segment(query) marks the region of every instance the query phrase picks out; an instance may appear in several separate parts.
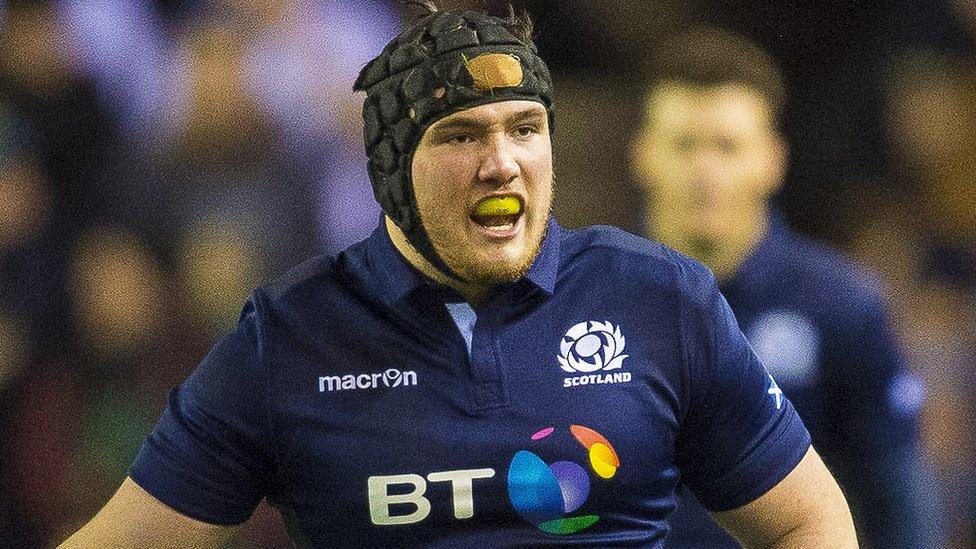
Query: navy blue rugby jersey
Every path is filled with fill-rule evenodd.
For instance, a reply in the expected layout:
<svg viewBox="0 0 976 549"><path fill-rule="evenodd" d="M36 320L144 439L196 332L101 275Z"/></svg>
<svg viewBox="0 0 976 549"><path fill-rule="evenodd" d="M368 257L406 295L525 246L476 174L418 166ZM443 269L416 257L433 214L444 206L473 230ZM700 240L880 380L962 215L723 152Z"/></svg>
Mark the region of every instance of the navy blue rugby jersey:
<svg viewBox="0 0 976 549"><path fill-rule="evenodd" d="M172 391L169 404L129 471L134 481L162 502L188 516L211 523L230 525L245 521L263 496L281 511L295 540L315 546L457 546L624 545L661 546L679 482L691 486L710 509L729 510L757 498L790 473L808 449L809 433L753 353L707 268L662 246L610 227L563 230L552 220L537 260L523 279L496 287L479 307L464 315L458 295L423 278L394 248L382 224L369 238L336 256L312 259L275 284L256 290L245 306L237 329L222 339L184 383Z"/></svg>
<svg viewBox="0 0 976 549"><path fill-rule="evenodd" d="M919 415L925 391L919 379L907 371L905 360L894 338L877 279L867 271L816 242L791 232L778 212L769 218L767 235L734 276L719 285L755 351L796 408L811 433L814 445L843 488L856 518L859 533L875 547L929 548L938 546L938 510L931 474L923 461L919 440ZM666 545L672 549L687 547L736 547L740 546L713 522L689 494L685 494L671 522L673 529Z"/></svg>

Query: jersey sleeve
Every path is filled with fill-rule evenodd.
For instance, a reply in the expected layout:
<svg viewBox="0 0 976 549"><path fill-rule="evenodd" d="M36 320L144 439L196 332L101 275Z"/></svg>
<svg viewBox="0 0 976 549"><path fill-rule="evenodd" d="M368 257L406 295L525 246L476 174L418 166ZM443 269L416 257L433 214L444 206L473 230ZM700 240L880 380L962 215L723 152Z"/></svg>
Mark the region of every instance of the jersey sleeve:
<svg viewBox="0 0 976 549"><path fill-rule="evenodd" d="M129 471L129 476L140 486L163 503L186 516L212 524L233 525L246 521L269 489L272 469L268 382L262 359L262 325L255 307L259 297L256 293L245 307L236 329L220 340L186 380L171 391L168 406L143 445Z"/></svg>
<svg viewBox="0 0 976 549"><path fill-rule="evenodd" d="M758 498L786 477L800 461L810 446L810 436L793 407L753 352L741 331L726 300L720 293L710 272L697 263L678 263L687 281L681 309L682 329L687 381L686 402L676 445L676 461L681 471L683 483L692 489L706 509L713 511L731 510Z"/></svg>
<svg viewBox="0 0 976 549"><path fill-rule="evenodd" d="M906 361L894 337L883 300L878 293L861 291L852 295L848 306L840 310L833 320L834 328L828 333L824 353L825 368L824 383L837 394L831 402L834 413L825 426L843 435L839 437L827 437L825 443L836 445L835 450L862 459L915 442L918 436L919 416L924 399L924 387L920 379L908 371Z"/></svg>

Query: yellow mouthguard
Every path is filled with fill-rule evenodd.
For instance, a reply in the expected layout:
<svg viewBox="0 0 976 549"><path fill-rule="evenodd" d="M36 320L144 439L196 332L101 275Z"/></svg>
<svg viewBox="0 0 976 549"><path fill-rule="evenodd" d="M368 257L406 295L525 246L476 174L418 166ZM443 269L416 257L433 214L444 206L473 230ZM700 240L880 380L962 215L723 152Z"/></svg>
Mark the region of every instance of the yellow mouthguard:
<svg viewBox="0 0 976 549"><path fill-rule="evenodd" d="M478 217L483 217L513 215L518 215L521 211L521 205L518 199L514 197L491 197L480 202L477 206L474 213Z"/></svg>

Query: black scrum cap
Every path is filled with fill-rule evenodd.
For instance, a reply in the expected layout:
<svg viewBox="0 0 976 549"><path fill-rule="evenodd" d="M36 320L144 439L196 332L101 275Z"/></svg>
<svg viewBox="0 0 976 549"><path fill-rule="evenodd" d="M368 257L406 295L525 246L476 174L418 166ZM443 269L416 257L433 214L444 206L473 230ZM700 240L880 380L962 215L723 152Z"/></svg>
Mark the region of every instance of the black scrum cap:
<svg viewBox="0 0 976 549"><path fill-rule="evenodd" d="M399 226L413 246L432 264L447 275L457 278L436 253L422 224L416 203L411 176L412 159L416 147L426 129L439 119L460 110L498 101L517 100L538 101L548 110L550 128L553 128L552 81L548 69L530 39L520 39L512 30L512 22L478 12L443 12L437 11L424 17L403 31L386 46L380 54L363 68L353 89L367 93L363 108L365 146L369 160L368 169L375 197L386 214Z"/></svg>

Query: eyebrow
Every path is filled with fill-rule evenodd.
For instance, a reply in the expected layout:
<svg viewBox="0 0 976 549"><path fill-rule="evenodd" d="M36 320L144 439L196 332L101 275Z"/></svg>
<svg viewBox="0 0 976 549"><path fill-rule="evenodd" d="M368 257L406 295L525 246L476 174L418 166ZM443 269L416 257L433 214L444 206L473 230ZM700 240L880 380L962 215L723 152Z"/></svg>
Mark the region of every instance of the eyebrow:
<svg viewBox="0 0 976 549"><path fill-rule="evenodd" d="M529 108L514 114L509 118L508 122L520 122L528 120L531 121L543 121L546 117L546 112L533 108Z"/></svg>
<svg viewBox="0 0 976 549"><path fill-rule="evenodd" d="M476 130L480 129L485 125L472 119L462 118L458 118L446 122L440 123L431 128L433 132L442 133L460 129L467 130Z"/></svg>

